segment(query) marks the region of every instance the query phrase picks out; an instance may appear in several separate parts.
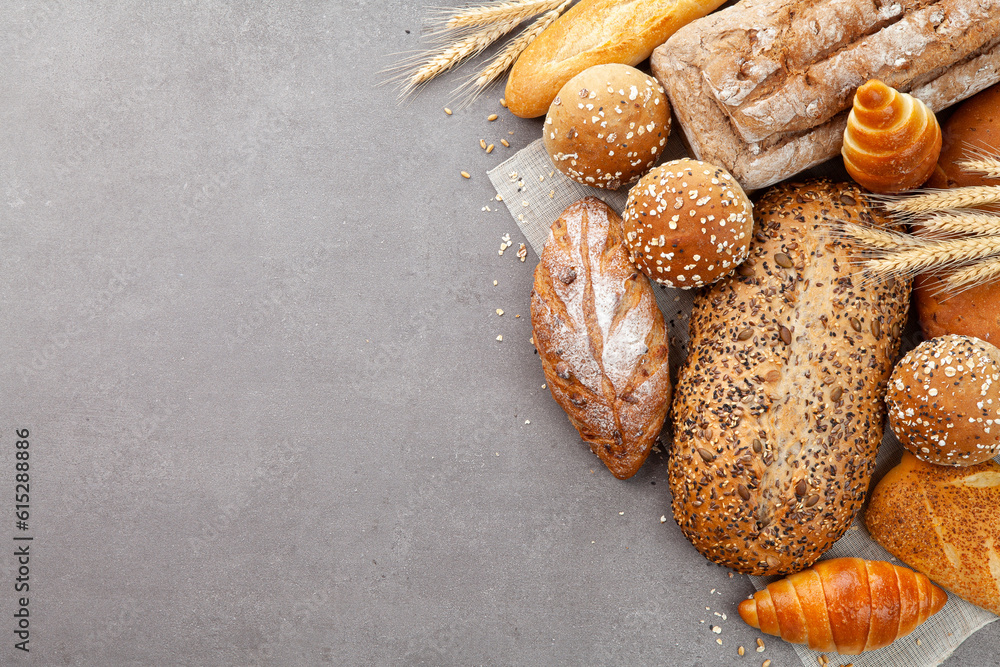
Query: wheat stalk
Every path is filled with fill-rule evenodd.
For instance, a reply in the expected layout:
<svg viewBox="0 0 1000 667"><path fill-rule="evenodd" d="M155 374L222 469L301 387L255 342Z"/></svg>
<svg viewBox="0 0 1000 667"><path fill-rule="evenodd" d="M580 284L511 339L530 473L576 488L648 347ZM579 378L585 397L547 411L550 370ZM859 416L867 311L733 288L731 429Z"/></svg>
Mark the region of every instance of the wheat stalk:
<svg viewBox="0 0 1000 667"><path fill-rule="evenodd" d="M879 250L892 250L905 247L911 247L925 245L925 241L903 233L878 228L869 226L849 223L842 223L831 226L836 237L857 242Z"/></svg>
<svg viewBox="0 0 1000 667"><path fill-rule="evenodd" d="M956 267L1000 254L1000 236L979 236L960 239L928 242L914 246L895 249L879 249L872 258L866 262L865 269L879 275L908 276L930 270L940 271Z"/></svg>
<svg viewBox="0 0 1000 667"><path fill-rule="evenodd" d="M395 67L404 71L397 78L403 81L400 91L400 98L406 97L418 87L466 60L477 55L498 39L512 30L520 23L520 19L513 19L472 33L438 50L419 54Z"/></svg>
<svg viewBox="0 0 1000 667"><path fill-rule="evenodd" d="M519 22L559 6L564 0L511 0L511 1L474 6L458 10L442 8L438 16L432 17L428 23L433 35L458 30L487 26L495 23L515 20Z"/></svg>
<svg viewBox="0 0 1000 667"><path fill-rule="evenodd" d="M948 293L953 294L996 279L1000 276L1000 256L971 265L956 271L943 280L937 293Z"/></svg>
<svg viewBox="0 0 1000 667"><path fill-rule="evenodd" d="M464 90L469 92L462 101L462 107L470 104L492 83L505 73L514 63L520 55L534 40L541 33L558 18L563 11L571 4L572 0L560 0L560 4L538 18L515 38L511 41L475 76L471 78L455 90L453 94L457 95Z"/></svg>
<svg viewBox="0 0 1000 667"><path fill-rule="evenodd" d="M923 213L940 209L967 208L989 204L1000 203L1000 186L970 186L956 189L926 190L919 194L904 198L890 198L884 202L885 207L890 211L898 213Z"/></svg>
<svg viewBox="0 0 1000 667"><path fill-rule="evenodd" d="M960 168L966 171L982 174L988 178L1000 178L1000 159L994 158L972 158L974 159L961 160L956 163Z"/></svg>
<svg viewBox="0 0 1000 667"><path fill-rule="evenodd" d="M914 220L912 224L921 228L926 232L938 234L981 234L996 235L1000 234L1000 215L985 212L963 211L944 211L919 220Z"/></svg>

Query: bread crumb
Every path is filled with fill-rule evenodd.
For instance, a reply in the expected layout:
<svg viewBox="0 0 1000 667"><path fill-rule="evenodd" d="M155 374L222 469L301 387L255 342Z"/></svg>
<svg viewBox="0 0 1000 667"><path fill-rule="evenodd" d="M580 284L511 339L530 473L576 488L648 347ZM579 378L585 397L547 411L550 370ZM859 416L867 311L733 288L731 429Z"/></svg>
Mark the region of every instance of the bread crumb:
<svg viewBox="0 0 1000 667"><path fill-rule="evenodd" d="M498 308L495 311L498 316L502 316L504 312L502 309Z"/></svg>
<svg viewBox="0 0 1000 667"><path fill-rule="evenodd" d="M661 515L660 520L660 522L661 524L666 522L667 520L668 519L664 516L666 515Z"/></svg>
<svg viewBox="0 0 1000 667"><path fill-rule="evenodd" d="M494 286L497 286L498 285L498 281L496 280L494 280L493 283Z"/></svg>
<svg viewBox="0 0 1000 667"><path fill-rule="evenodd" d="M757 641L757 646L756 650L758 653L763 652L764 652L765 648L765 647L764 643L762 639L758 638L756 641Z"/></svg>
<svg viewBox="0 0 1000 667"><path fill-rule="evenodd" d="M530 420L525 420L525 424L528 425L526 424L530 424Z"/></svg>
<svg viewBox="0 0 1000 667"><path fill-rule="evenodd" d="M502 342L503 338L503 336L502 335L498 335L496 339L498 341Z"/></svg>

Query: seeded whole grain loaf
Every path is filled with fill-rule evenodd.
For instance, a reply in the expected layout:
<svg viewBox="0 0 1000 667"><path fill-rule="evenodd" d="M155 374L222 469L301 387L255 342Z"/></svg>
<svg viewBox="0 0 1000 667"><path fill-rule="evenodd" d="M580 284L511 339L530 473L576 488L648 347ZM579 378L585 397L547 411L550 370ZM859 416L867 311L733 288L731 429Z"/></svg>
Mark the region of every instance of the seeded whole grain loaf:
<svg viewBox="0 0 1000 667"><path fill-rule="evenodd" d="M581 436L615 476L623 480L634 475L646 459L653 443L662 429L670 403L671 391L668 362L668 344L665 322L648 279L633 266L626 251L620 217L600 199L589 196L569 206L553 224L536 270L531 298L533 337L552 396L566 412Z"/></svg>
<svg viewBox="0 0 1000 667"><path fill-rule="evenodd" d="M748 191L766 187L838 154L854 90L874 77L901 91L909 92L936 111L972 95L1000 80L1000 0L743 0L733 6L688 24L652 53L652 72L663 84L694 157L725 166Z"/></svg>
<svg viewBox="0 0 1000 667"><path fill-rule="evenodd" d="M861 283L846 240L832 237L829 221L882 224L878 212L867 205L858 186L816 181L804 184L779 186L766 192L754 208L756 234L747 260L730 276L697 295L691 317L689 353L679 372L673 407L674 441L668 461L674 517L686 537L709 559L746 574L772 575L796 572L814 563L847 529L863 501L873 471L885 413L883 398L908 310L909 282L897 278Z"/></svg>

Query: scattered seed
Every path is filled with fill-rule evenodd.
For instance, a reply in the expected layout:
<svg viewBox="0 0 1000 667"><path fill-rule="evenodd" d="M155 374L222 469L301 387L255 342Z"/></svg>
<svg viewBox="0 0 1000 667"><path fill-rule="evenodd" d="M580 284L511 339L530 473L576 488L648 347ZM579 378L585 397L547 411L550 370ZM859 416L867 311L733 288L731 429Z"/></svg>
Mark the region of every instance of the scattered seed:
<svg viewBox="0 0 1000 667"><path fill-rule="evenodd" d="M762 667L770 667L772 661L770 660L772 659L767 659L762 663Z"/></svg>
<svg viewBox="0 0 1000 667"><path fill-rule="evenodd" d="M445 107L444 110L445 113L450 116L451 114L452 116L452 110L449 108Z"/></svg>
<svg viewBox="0 0 1000 667"><path fill-rule="evenodd" d="M487 147L487 145L484 139L480 139L480 144L481 148L485 150Z"/></svg>
<svg viewBox="0 0 1000 667"><path fill-rule="evenodd" d="M499 102L502 107L507 108L507 104L505 98L501 98Z"/></svg>
<svg viewBox="0 0 1000 667"><path fill-rule="evenodd" d="M501 143L504 147L508 147L510 146L509 142L505 139L501 139Z"/></svg>
<svg viewBox="0 0 1000 667"><path fill-rule="evenodd" d="M765 649L764 643L762 639L758 638L756 641L757 645L756 651L759 652L763 652Z"/></svg>
<svg viewBox="0 0 1000 667"><path fill-rule="evenodd" d="M744 656L745 652L745 650L743 646L739 646L737 651L739 656Z"/></svg>
<svg viewBox="0 0 1000 667"><path fill-rule="evenodd" d="M492 122L493 121L497 120L498 116L497 114L492 114L488 116L487 120Z"/></svg>
<svg viewBox="0 0 1000 667"><path fill-rule="evenodd" d="M494 150L495 146L494 144L489 144L486 149L487 154L488 153L490 153Z"/></svg>
<svg viewBox="0 0 1000 667"><path fill-rule="evenodd" d="M462 177L467 179L471 178L470 174L469 173L465 171L461 171L461 175Z"/></svg>

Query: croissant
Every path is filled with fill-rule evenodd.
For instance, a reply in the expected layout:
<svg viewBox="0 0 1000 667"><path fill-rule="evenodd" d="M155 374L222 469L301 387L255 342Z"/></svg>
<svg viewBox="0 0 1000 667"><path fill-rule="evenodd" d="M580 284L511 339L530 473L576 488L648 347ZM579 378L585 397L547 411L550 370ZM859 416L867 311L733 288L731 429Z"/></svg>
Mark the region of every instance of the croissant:
<svg viewBox="0 0 1000 667"><path fill-rule="evenodd" d="M942 144L942 134L934 113L920 100L892 88L877 80L870 80L857 90L844 134L842 149L844 164L851 177L864 187L875 193L895 193L918 187L930 177L937 163Z"/></svg>
<svg viewBox="0 0 1000 667"><path fill-rule="evenodd" d="M749 625L793 643L808 643L810 649L852 655L883 647L904 636L944 606L948 596L923 574L882 561L871 561L858 558L839 558L818 562L812 567L772 583L739 605L739 614Z"/></svg>

